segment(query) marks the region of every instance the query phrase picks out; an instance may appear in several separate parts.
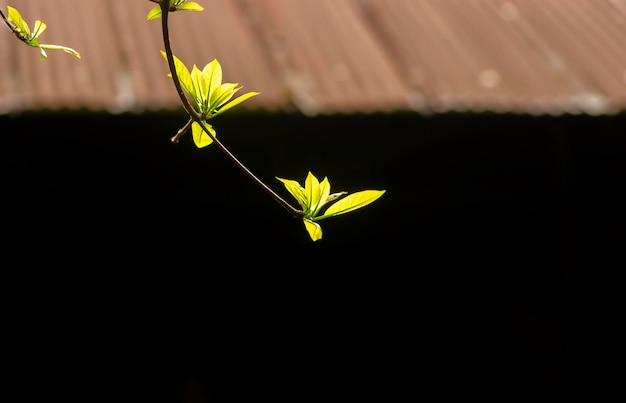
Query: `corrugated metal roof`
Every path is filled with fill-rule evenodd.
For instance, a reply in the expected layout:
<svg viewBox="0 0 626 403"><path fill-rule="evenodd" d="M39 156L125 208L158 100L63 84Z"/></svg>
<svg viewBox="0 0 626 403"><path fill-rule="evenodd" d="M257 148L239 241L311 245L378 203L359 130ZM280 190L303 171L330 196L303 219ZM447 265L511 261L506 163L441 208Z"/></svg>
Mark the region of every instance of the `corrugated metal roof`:
<svg viewBox="0 0 626 403"><path fill-rule="evenodd" d="M295 109L307 114L415 111L426 113L453 111L505 111L527 113L613 113L626 109L626 0L198 0L205 8L205 12L181 12L171 15L172 46L175 54L186 64L202 66L216 57L223 66L225 81L238 82L244 91L259 91L263 94L242 104L239 108L289 111ZM15 0L8 4L18 9L31 26L36 18L49 24L41 42L69 45L81 52L82 60L63 53L51 52L47 61L40 61L37 50L18 43L8 30L0 35L0 113L46 109L85 109L117 112L174 109L181 108L173 86L167 75L167 66L159 51L163 48L159 21L145 21L146 14L155 4L144 0Z"/></svg>

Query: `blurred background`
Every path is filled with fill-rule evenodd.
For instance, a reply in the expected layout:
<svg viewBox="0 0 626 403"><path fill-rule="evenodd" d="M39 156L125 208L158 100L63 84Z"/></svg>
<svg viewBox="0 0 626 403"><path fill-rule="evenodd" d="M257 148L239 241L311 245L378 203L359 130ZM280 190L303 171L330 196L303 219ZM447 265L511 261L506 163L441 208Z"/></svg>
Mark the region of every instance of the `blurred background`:
<svg viewBox="0 0 626 403"><path fill-rule="evenodd" d="M25 390L45 386L46 393L74 400L115 400L194 403L266 399L277 401L353 401L436 394L442 399L472 396L489 401L555 401L576 396L598 398L616 379L604 361L613 354L607 342L618 274L626 265L626 50L626 3L622 0L199 0L205 12L174 12L170 24L173 52L189 67L219 59L227 82L238 82L247 91L262 93L211 122L224 144L267 184L291 202L277 176L303 182L309 170L319 178L328 177L333 191L388 190L382 198L361 210L321 222L325 237L313 244L303 228L213 146L198 150L187 135L175 146L168 140L187 122L160 52L163 47L160 20L146 21L152 1L16 0L0 5L16 7L32 29L37 18L49 25L39 42L70 46L81 53L82 59L54 50L41 62L38 50L19 43L8 29L0 36L0 185L3 270L9 316L27 337L16 336L16 342L30 346L16 355L28 375ZM148 348L143 342L126 340L149 317L160 323L183 316L208 333L236 332L236 347ZM39 339L63 335L66 343L28 353ZM123 344L118 349L95 341L105 336ZM67 338L76 325L83 330Z"/></svg>

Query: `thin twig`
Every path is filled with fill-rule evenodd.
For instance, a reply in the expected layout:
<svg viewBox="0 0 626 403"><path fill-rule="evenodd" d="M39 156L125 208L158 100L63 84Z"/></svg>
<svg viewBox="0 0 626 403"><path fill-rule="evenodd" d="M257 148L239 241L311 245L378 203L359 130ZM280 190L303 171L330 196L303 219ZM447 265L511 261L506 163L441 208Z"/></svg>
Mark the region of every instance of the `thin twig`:
<svg viewBox="0 0 626 403"><path fill-rule="evenodd" d="M193 118L190 118L186 124L176 133L176 135L171 138L171 142L174 144L178 144L180 138L184 133L188 131L193 122Z"/></svg>
<svg viewBox="0 0 626 403"><path fill-rule="evenodd" d="M13 34L20 40L23 42L27 42L27 38L23 33L19 31L15 23L14 23L7 18L4 13L0 9L0 15Z"/></svg>
<svg viewBox="0 0 626 403"><path fill-rule="evenodd" d="M240 161L209 131L204 123L202 115L195 110L185 95L178 77L174 61L169 38L168 16L170 9L170 0L157 0L160 6L162 11L162 32L167 60L173 81L184 108L194 122L198 123L203 130L215 143L221 151L251 179L256 183L278 203L288 211L295 217L300 218L304 216L304 212L293 207L276 193L254 174ZM157 2L153 0L149 1Z"/></svg>
<svg viewBox="0 0 626 403"><path fill-rule="evenodd" d="M12 25L8 19L2 11L0 8L0 15L8 26L13 30L13 29Z"/></svg>

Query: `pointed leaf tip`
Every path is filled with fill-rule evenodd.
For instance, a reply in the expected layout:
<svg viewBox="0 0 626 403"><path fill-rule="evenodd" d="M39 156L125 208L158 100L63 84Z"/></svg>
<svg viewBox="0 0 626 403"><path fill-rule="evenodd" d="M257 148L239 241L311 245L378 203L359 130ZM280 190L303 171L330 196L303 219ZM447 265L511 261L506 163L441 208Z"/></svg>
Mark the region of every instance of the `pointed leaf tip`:
<svg viewBox="0 0 626 403"><path fill-rule="evenodd" d="M192 135L195 145L199 148L203 148L208 146L213 143L213 139L207 134L197 122L193 122L192 127ZM204 124L211 134L215 137L216 133L212 126L205 121Z"/></svg>
<svg viewBox="0 0 626 403"><path fill-rule="evenodd" d="M146 20L150 21L151 20L156 19L161 17L162 13L160 6L155 6L155 7L151 9L146 18Z"/></svg>
<svg viewBox="0 0 626 403"><path fill-rule="evenodd" d="M305 228L313 241L316 241L322 238L322 231L321 226L317 223L314 222L306 219L304 219Z"/></svg>
<svg viewBox="0 0 626 403"><path fill-rule="evenodd" d="M200 11L203 11L204 9L201 5L196 2L187 2L189 3L185 3L179 7L179 10Z"/></svg>

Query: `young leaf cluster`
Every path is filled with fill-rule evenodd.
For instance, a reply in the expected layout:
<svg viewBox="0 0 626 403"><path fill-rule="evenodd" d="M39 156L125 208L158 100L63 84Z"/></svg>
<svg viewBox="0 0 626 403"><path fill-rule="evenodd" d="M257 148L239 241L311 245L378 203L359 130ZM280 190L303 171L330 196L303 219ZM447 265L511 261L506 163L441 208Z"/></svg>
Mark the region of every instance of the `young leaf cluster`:
<svg viewBox="0 0 626 403"><path fill-rule="evenodd" d="M280 178L276 178L284 184L287 190L297 201L302 208L304 213L302 219L309 235L314 242L322 238L322 230L318 221L350 212L365 206L373 202L384 194L386 190L367 190L361 191L348 195L331 205L324 212L324 207L336 200L347 194L347 192L330 193L330 185L327 176L320 182L310 171L305 180L305 185L303 188L297 181Z"/></svg>
<svg viewBox="0 0 626 403"><path fill-rule="evenodd" d="M248 99L259 94L259 92L249 92L231 100L234 94L242 88L236 83L222 83L222 69L220 63L215 59L209 63L207 63L201 71L194 63L191 72L179 58L173 56L177 75L183 88L193 100L197 112L201 115L206 127L215 138L216 132L208 122L208 120L217 116ZM198 148L209 146L213 141L212 137L208 136L197 122L192 122L192 139ZM163 57L167 59L167 54L161 50ZM167 75L171 78L171 72Z"/></svg>
<svg viewBox="0 0 626 403"><path fill-rule="evenodd" d="M40 56L42 60L47 59L46 49L51 50L61 50L80 58L80 54L75 50L69 47L50 44L41 44L37 38L46 30L47 26L44 22L36 19L32 32L28 25L22 17L18 10L10 6L7 6L8 14L5 20L15 35L27 45L38 48L40 51Z"/></svg>

